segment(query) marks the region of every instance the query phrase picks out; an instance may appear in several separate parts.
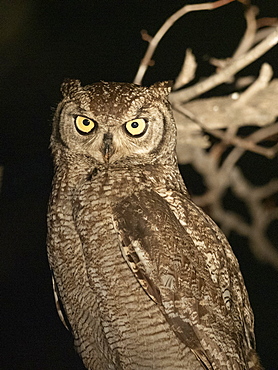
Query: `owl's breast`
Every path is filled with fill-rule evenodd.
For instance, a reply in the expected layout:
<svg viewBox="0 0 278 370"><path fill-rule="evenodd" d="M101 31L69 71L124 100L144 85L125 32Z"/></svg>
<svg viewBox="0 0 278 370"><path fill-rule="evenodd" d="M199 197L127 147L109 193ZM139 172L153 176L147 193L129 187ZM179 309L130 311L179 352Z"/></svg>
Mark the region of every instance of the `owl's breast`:
<svg viewBox="0 0 278 370"><path fill-rule="evenodd" d="M113 221L113 206L122 200L122 199L135 190L135 183L128 172L123 170L122 173L116 173L112 171L103 170L96 172L93 176L76 188L73 200L73 215L75 226L80 238L85 259L87 273L92 287L98 289L100 297L109 296L109 292L120 294L119 283L125 270L129 278L132 278L130 271L121 253L119 237Z"/></svg>
<svg viewBox="0 0 278 370"><path fill-rule="evenodd" d="M135 168L121 167L106 167L97 167L89 171L87 175L77 184L74 193L73 201L81 207L83 207L88 204L94 205L98 205L105 202L106 207L112 206L134 192L150 186L151 181L149 181L150 177L145 175L141 168L141 171Z"/></svg>

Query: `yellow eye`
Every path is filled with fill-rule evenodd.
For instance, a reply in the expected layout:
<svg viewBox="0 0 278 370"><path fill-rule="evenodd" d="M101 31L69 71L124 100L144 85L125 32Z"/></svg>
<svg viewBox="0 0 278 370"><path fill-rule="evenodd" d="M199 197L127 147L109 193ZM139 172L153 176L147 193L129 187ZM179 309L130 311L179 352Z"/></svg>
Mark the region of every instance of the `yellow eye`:
<svg viewBox="0 0 278 370"><path fill-rule="evenodd" d="M131 120L129 121L125 124L125 128L128 133L133 136L142 136L146 131L148 127L148 125L147 120L146 120L142 118L138 118L138 119Z"/></svg>
<svg viewBox="0 0 278 370"><path fill-rule="evenodd" d="M93 131L96 127L96 122L91 119L88 118L83 116L76 116L75 120L75 124L76 128L79 133L84 135L88 134Z"/></svg>

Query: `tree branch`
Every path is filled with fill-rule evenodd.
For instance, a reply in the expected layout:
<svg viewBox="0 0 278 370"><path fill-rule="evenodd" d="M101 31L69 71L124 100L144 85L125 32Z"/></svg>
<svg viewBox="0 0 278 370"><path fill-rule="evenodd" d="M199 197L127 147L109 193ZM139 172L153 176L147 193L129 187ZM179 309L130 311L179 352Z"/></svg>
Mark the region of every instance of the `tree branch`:
<svg viewBox="0 0 278 370"><path fill-rule="evenodd" d="M173 104L180 103L184 103L208 91L222 83L227 81L239 71L256 60L274 46L278 43L278 27L275 27L274 31L269 35L262 41L252 49L245 54L241 56L237 59L231 62L231 64L221 70L217 73L198 83L191 87L175 92L171 93L171 101Z"/></svg>
<svg viewBox="0 0 278 370"><path fill-rule="evenodd" d="M145 54L142 60L137 73L134 79L133 83L140 85L154 53L154 52L162 38L166 33L173 25L176 21L184 15L190 12L202 10L212 10L223 6L234 1L235 0L218 0L218 1L207 3L187 5L180 9L167 19L165 23L161 27L158 31L153 38L149 38L149 45Z"/></svg>

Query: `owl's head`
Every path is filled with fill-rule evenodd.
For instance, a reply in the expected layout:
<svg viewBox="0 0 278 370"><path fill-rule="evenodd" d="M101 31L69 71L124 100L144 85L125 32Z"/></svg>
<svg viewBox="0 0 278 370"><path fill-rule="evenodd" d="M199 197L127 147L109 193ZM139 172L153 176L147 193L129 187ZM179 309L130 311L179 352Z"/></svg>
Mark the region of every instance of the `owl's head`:
<svg viewBox="0 0 278 370"><path fill-rule="evenodd" d="M140 164L165 163L169 160L173 161L176 142L176 129L171 110L167 97L171 89L170 82L157 83L149 87L144 87L127 83L101 82L82 87L79 80L66 80L61 87L64 98L58 106L54 119L53 132L51 142L53 153L65 151L71 155L85 156L93 159L96 163L110 165L114 164L118 165L130 162Z"/></svg>

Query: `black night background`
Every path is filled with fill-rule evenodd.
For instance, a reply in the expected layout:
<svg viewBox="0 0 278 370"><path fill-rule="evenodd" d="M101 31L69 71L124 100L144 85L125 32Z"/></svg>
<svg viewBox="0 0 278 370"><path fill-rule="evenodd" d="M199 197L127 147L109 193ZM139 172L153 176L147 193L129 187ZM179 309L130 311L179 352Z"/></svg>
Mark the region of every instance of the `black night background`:
<svg viewBox="0 0 278 370"><path fill-rule="evenodd" d="M4 167L0 206L1 255L0 260L1 292L0 315L1 319L0 370L50 370L83 369L82 362L74 351L71 336L60 322L55 308L46 251L46 221L47 203L51 188L52 166L49 144L53 111L61 98L59 88L64 78L76 78L81 80L83 85L101 80L110 81L132 82L147 45L141 38L140 30L145 29L152 36L172 13L188 2L184 0L132 0L128 1L112 0L72 0L68 1L56 0L2 0L0 4L0 76L1 126L0 137L0 165ZM230 56L235 49L244 31L245 26L242 3L235 2L216 10L191 13L181 18L165 36L154 55L155 65L149 68L144 79L146 85L159 81L175 79L182 64L186 47L192 48L198 63L197 77L208 76L215 70L207 61L209 56L224 58ZM239 260L255 315L257 348L263 364L267 370L278 369L278 273L274 268L255 259L244 239L234 235L230 241ZM262 61L268 61L274 68L275 78L278 74L278 46L240 73L257 75ZM260 7L260 16L278 17L278 0L258 1L251 2ZM183 175L190 191L197 186L184 168ZM229 87L222 85L223 93L229 93ZM249 168L252 173L260 168ZM203 1L190 1L197 4Z"/></svg>

